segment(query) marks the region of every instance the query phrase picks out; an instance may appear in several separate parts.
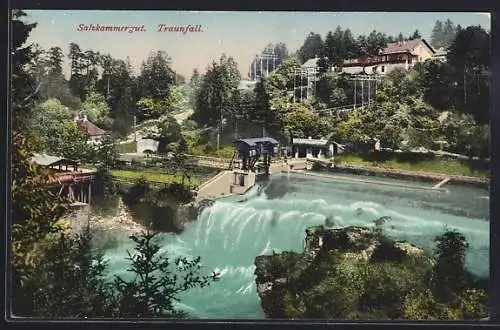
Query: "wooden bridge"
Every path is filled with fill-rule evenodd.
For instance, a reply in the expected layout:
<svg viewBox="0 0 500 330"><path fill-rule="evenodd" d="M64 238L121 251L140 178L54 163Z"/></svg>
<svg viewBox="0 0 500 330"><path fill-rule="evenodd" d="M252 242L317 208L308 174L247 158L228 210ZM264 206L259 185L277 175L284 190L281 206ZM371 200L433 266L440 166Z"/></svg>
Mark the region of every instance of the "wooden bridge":
<svg viewBox="0 0 500 330"><path fill-rule="evenodd" d="M95 172L90 170L78 169L78 162L64 158L42 154L35 154L32 161L39 166L46 168L50 171L50 177L46 184L55 191L57 191L58 195L64 197L70 201L72 206L83 206L90 205L91 201L91 187Z"/></svg>

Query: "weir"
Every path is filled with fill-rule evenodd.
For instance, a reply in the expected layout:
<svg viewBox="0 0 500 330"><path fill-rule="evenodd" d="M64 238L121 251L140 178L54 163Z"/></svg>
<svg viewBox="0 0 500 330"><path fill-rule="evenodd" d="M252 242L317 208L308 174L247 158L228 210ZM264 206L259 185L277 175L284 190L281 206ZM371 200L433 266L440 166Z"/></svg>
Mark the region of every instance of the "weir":
<svg viewBox="0 0 500 330"><path fill-rule="evenodd" d="M334 181L338 180L355 183L360 183L390 186L397 188L416 189L433 191L436 192L449 193L449 190L445 188L441 188L437 185L433 187L421 186L416 185L407 183L400 183L392 182L377 180L371 180L363 178L345 177L334 175L323 174L311 172L299 171L293 170L292 173L299 175L316 177Z"/></svg>
<svg viewBox="0 0 500 330"><path fill-rule="evenodd" d="M433 185L432 189L437 189L439 188L451 180L452 179L448 177L444 179L434 186Z"/></svg>

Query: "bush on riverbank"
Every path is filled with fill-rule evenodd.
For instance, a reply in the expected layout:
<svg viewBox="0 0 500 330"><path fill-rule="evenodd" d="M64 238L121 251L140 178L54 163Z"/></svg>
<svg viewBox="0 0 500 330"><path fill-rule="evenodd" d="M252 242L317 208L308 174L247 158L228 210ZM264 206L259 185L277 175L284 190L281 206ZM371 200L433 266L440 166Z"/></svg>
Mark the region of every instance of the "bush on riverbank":
<svg viewBox="0 0 500 330"><path fill-rule="evenodd" d="M117 148L119 153L123 154L124 153L136 153L137 151L137 142L135 141L130 141L132 142L122 143L118 144Z"/></svg>
<svg viewBox="0 0 500 330"><path fill-rule="evenodd" d="M178 217L179 207L193 201L195 196L189 187L182 184L173 182L168 184L162 189L153 189L145 178L139 178L134 185L127 188L122 186L120 194L124 203L131 211L137 221L146 227L158 231L180 233L183 229Z"/></svg>
<svg viewBox="0 0 500 330"><path fill-rule="evenodd" d="M326 229L322 226L308 228L304 253L284 253L256 257L256 281L263 308L269 318L322 318L345 319L454 319L478 319L488 316L488 295L478 280L474 279L465 267L465 250L467 245L464 238L461 234L449 231L436 238L438 245L434 254L407 243L393 241L381 234L380 229L376 230L360 227L350 227L339 229Z"/></svg>
<svg viewBox="0 0 500 330"><path fill-rule="evenodd" d="M202 182L202 178L194 175L188 179L184 178L181 174L171 174L163 173L159 171L147 171L125 170L111 170L110 172L112 176L119 179L130 180L132 181L142 179L148 181L159 183L167 184L174 183L181 183L193 189L199 186Z"/></svg>

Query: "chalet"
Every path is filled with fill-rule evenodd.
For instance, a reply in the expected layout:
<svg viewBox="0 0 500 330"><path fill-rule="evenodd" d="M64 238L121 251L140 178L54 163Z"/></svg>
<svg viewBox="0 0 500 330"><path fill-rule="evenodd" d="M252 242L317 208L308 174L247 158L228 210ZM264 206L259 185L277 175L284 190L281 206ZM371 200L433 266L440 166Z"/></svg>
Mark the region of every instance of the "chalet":
<svg viewBox="0 0 500 330"><path fill-rule="evenodd" d="M401 68L408 69L412 67L417 63L422 62L435 56L436 52L424 39L414 39L405 41L390 43L376 56L348 60L344 61L343 68L343 72L353 74L355 74L363 72L369 74L385 74L396 68Z"/></svg>
<svg viewBox="0 0 500 330"><path fill-rule="evenodd" d="M98 127L90 121L88 120L87 115L83 115L83 117L76 116L74 120L77 124L87 132L92 142L98 142L102 140L106 134L106 131Z"/></svg>

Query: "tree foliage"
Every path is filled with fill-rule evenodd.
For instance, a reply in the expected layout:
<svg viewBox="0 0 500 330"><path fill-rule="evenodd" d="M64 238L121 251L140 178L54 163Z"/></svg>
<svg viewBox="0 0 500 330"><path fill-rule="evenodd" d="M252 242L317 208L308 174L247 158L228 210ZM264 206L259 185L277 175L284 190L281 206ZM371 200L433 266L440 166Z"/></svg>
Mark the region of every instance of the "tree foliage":
<svg viewBox="0 0 500 330"><path fill-rule="evenodd" d="M167 53L163 51L157 51L150 54L147 59L142 65L140 74L138 78L139 90L142 97L150 97L157 101L161 101L166 100L169 96L169 91L175 80L175 74L171 67L171 59Z"/></svg>
<svg viewBox="0 0 500 330"><path fill-rule="evenodd" d="M222 55L218 63L214 61L207 70L200 88L196 96L196 103L194 117L197 122L201 125L207 125L221 127L221 117L230 117L232 110L229 105L232 93L237 87L241 78L237 65L233 58Z"/></svg>
<svg viewBox="0 0 500 330"><path fill-rule="evenodd" d="M455 25L451 20L447 19L446 21L442 21L438 20L436 21L432 31L430 43L434 48L438 49L442 48L446 49L451 45L457 34L461 29L460 25Z"/></svg>
<svg viewBox="0 0 500 330"><path fill-rule="evenodd" d="M208 276L200 276L200 257L191 260L181 257L171 260L167 257L159 255L161 246L156 242L156 233L143 233L142 235L129 237L136 243L135 254L128 252L128 259L130 263L128 271L135 275L130 281L117 276L113 284L119 293L113 298L116 303L112 316L119 317L139 318L160 317L182 317L186 314L175 309L174 302L179 301L178 294L196 287L206 287L209 283Z"/></svg>
<svg viewBox="0 0 500 330"><path fill-rule="evenodd" d="M375 250L366 260L363 256L367 247L361 247L362 236L355 240L342 243L337 239L330 245L327 240L329 230L315 231L319 238L323 235L323 244L314 256L310 254L316 245L308 245L302 254L286 252L258 258L256 272L258 284L262 281L273 283L272 288L265 292L263 299L266 312L272 317L293 318L350 319L379 320L383 319L432 320L477 320L486 316L487 294L469 282L465 285L447 284L451 294L443 301L434 290L440 286L429 280L438 268L447 274L449 282L453 280L451 268L442 268L439 264L454 264L454 260L462 260L463 246L454 251L448 243L438 244L434 255L426 251L412 255L404 251L382 233L367 231L366 235L374 234L376 240ZM448 230L438 237L439 242L460 241L464 243L460 234ZM390 248L400 254L394 260L388 255L374 255L377 250L388 252ZM460 272L457 278L469 272L464 268L459 267L453 269ZM438 261L433 267L435 255ZM369 241L368 245L375 243L366 237Z"/></svg>
<svg viewBox="0 0 500 330"><path fill-rule="evenodd" d="M105 122L109 115L109 107L105 98L105 96L99 93L91 91L87 96L85 100L82 105L82 112L90 117L93 123L94 123L98 126L102 127L106 127L112 126Z"/></svg>
<svg viewBox="0 0 500 330"><path fill-rule="evenodd" d="M324 44L321 35L313 32L310 32L305 39L304 43L298 51L297 54L299 60L302 63L306 62L307 60L323 54Z"/></svg>

